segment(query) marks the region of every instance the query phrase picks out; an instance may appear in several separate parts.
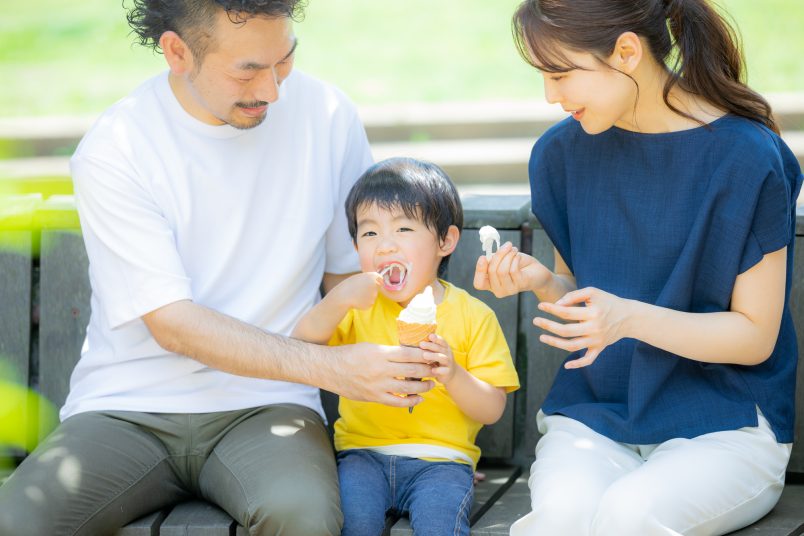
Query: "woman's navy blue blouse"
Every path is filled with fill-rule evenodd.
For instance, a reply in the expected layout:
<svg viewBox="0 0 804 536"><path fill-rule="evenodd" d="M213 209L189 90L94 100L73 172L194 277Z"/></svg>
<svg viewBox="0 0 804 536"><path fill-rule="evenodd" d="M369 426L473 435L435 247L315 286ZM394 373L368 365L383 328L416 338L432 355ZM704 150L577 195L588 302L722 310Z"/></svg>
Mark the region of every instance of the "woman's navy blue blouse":
<svg viewBox="0 0 804 536"><path fill-rule="evenodd" d="M547 414L561 414L580 421L613 440L634 444L653 444L680 437L689 438L711 432L758 425L757 406L770 423L778 441L787 444L793 440L797 343L789 306L795 230L795 206L802 179L801 169L788 147L768 128L748 119L727 115L704 127L671 133L645 134L615 128L590 136L571 117L551 128L533 147L529 167L533 212L576 279L578 288L595 287L616 295L680 311L700 313L728 311L736 277L758 263L765 254L787 247L786 297L779 335L771 357L756 366L709 364L683 358L634 339L624 339L606 348L591 366L570 370L561 368L541 409Z"/></svg>

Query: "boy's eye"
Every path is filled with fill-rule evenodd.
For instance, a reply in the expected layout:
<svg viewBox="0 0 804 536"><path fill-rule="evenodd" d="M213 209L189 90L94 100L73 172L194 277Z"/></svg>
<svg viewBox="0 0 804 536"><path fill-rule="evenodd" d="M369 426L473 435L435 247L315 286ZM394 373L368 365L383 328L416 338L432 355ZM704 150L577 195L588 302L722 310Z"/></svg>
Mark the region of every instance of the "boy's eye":
<svg viewBox="0 0 804 536"><path fill-rule="evenodd" d="M399 230L399 231L404 232L412 232L413 230L413 229L406 227L401 227Z"/></svg>
<svg viewBox="0 0 804 536"><path fill-rule="evenodd" d="M366 231L360 236L365 237L376 236L376 233L373 231Z"/></svg>

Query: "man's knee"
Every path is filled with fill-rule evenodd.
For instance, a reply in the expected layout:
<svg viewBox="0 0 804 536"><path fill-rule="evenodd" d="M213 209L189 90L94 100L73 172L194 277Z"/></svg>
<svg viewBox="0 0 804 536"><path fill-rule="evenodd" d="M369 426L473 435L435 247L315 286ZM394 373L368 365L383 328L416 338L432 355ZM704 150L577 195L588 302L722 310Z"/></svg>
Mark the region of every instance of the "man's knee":
<svg viewBox="0 0 804 536"><path fill-rule="evenodd" d="M257 507L250 513L248 521L250 534L263 536L274 535L285 535L336 536L340 534L343 524L343 520L338 497L331 494L322 489L299 489L288 490L284 493L278 493L275 498Z"/></svg>

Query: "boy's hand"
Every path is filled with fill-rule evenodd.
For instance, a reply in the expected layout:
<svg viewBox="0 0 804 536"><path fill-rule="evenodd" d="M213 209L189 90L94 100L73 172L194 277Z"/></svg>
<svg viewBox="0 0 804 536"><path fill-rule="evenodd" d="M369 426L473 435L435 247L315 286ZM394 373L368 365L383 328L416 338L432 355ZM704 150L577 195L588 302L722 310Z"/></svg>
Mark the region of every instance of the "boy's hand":
<svg viewBox="0 0 804 536"><path fill-rule="evenodd" d="M441 337L435 333L428 336L428 341L422 341L419 346L425 351L423 358L431 363L431 376L441 383L445 385L455 377L458 367L455 363L452 351L446 341Z"/></svg>
<svg viewBox="0 0 804 536"><path fill-rule="evenodd" d="M553 274L550 270L534 258L517 250L508 242L496 251L490 260L486 260L485 256L480 256L477 262L473 285L477 290L490 290L496 297L500 298L516 294L525 291L535 291L546 286L550 281Z"/></svg>
<svg viewBox="0 0 804 536"><path fill-rule="evenodd" d="M348 308L362 309L366 309L372 306L376 300L381 285L383 281L382 277L376 272L367 272L354 275L346 279L331 290L330 294L335 294L334 298L344 305Z"/></svg>

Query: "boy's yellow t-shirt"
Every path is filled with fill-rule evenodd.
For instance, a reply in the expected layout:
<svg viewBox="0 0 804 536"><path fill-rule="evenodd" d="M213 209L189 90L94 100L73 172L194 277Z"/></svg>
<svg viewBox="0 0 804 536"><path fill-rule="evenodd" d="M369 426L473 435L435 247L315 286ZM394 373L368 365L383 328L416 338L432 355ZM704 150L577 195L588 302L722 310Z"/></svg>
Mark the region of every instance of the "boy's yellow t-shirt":
<svg viewBox="0 0 804 536"><path fill-rule="evenodd" d="M377 403L354 401L341 397L339 404L340 417L335 424L335 446L338 451L356 448L367 448L409 444L425 444L443 447L464 453L477 464L481 451L475 444L475 438L482 425L470 419L459 409L442 384L437 382L432 390L422 395L424 399L411 414L407 408L396 408ZM445 288L444 300L436 308L437 333L450 345L456 363L478 378L496 387L504 387L508 393L519 388L519 381L507 343L494 313L486 304L459 288L442 281ZM389 345L399 345L396 320L403 307L380 293L373 306L365 310L351 309L338 326L329 343L333 346L361 342Z"/></svg>

